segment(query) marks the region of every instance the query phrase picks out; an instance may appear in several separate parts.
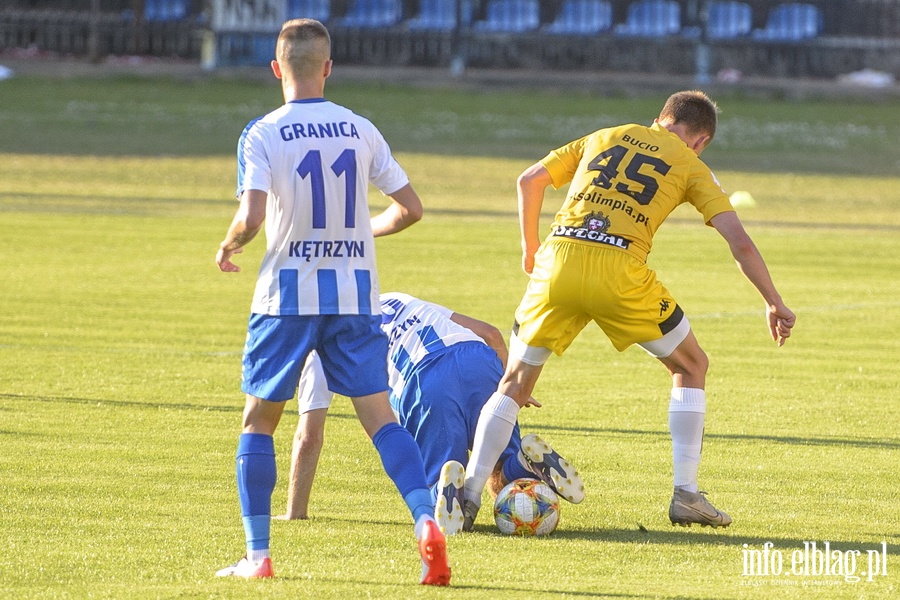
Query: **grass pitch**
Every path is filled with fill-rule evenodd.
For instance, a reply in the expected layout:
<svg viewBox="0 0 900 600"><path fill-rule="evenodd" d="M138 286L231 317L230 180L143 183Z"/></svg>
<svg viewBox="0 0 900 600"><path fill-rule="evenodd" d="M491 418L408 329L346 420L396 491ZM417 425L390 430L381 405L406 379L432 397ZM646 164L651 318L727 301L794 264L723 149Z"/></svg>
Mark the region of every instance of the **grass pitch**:
<svg viewBox="0 0 900 600"><path fill-rule="evenodd" d="M454 578L450 590L415 586L419 568L408 514L344 398L333 409L308 521L272 524L277 580L253 583L212 577L243 552L233 462L241 409L240 354L261 239L237 259L246 270L235 276L219 273L212 258L234 211L234 146L244 124L280 102L275 84L211 80L189 83L137 79L44 81L25 77L0 83L0 215L6 240L0 248L0 539L8 553L0 569L0 595L12 598L450 597L455 598L893 598L900 588L900 494L898 490L900 309L900 158L897 104L779 102L722 97L722 130L705 157L728 190L750 190L759 204L740 211L789 306L799 314L794 337L780 350L766 338L760 298L734 267L725 244L690 211L677 211L658 235L651 262L685 309L712 363L701 487L736 520L728 530L673 529L666 518L671 462L665 415L669 382L664 370L638 349L617 354L599 332L589 327L563 357L550 360L535 394L546 406L521 413L523 431L540 433L577 466L585 477L588 498L578 506L563 504L559 529L546 539L512 539L497 533L485 508L475 534L450 538ZM532 92L476 94L343 84L330 87L329 96L372 118L385 133L426 204L426 220L404 233L377 241L382 288L415 294L507 328L526 282L520 267L513 179L548 150L599 126L652 119L663 98L603 99ZM281 479L274 498L275 510L283 506L295 403L290 404L276 438ZM814 563L811 543L832 553L827 574ZM545 203L547 221L563 197L556 192Z"/></svg>

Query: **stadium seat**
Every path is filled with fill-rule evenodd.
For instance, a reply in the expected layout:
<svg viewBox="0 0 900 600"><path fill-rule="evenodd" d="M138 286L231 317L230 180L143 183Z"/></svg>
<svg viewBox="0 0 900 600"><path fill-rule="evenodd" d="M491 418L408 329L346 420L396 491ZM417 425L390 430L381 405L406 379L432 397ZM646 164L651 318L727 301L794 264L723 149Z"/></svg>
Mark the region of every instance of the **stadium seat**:
<svg viewBox="0 0 900 600"><path fill-rule="evenodd" d="M456 27L457 13L457 3L462 2L462 22L465 26L471 23L473 14L472 0L421 0L419 15L406 22L410 30L451 31Z"/></svg>
<svg viewBox="0 0 900 600"><path fill-rule="evenodd" d="M330 0L288 0L286 8L286 18L290 19L299 18L310 18L318 20L322 22L327 22L331 15L331 4Z"/></svg>
<svg viewBox="0 0 900 600"><path fill-rule="evenodd" d="M773 8L768 17L765 28L752 31L752 38L757 40L780 41L800 41L816 37L821 33L823 20L821 12L815 5L803 3L786 3Z"/></svg>
<svg viewBox="0 0 900 600"><path fill-rule="evenodd" d="M544 27L542 31L552 34L565 35L590 35L606 31L612 27L612 6L607 0L565 0L553 22Z"/></svg>
<svg viewBox="0 0 900 600"><path fill-rule="evenodd" d="M740 38L750 34L752 27L752 9L750 5L742 2L732 0L714 1L709 5L707 21L707 35L709 39L715 39L719 40Z"/></svg>
<svg viewBox="0 0 900 600"><path fill-rule="evenodd" d="M476 31L485 32L492 32L521 33L535 30L540 26L539 0L490 0L487 7L485 20L473 22L473 27Z"/></svg>
<svg viewBox="0 0 900 600"><path fill-rule="evenodd" d="M275 56L277 38L277 34L258 34L252 36L250 43L251 47L250 62L255 65L268 65Z"/></svg>
<svg viewBox="0 0 900 600"><path fill-rule="evenodd" d="M334 25L353 28L375 28L388 27L398 24L402 18L402 5L401 0L352 0L346 15L333 21Z"/></svg>
<svg viewBox="0 0 900 600"><path fill-rule="evenodd" d="M628 6L626 22L615 26L613 33L624 36L659 37L677 34L681 29L680 6L676 0L639 0Z"/></svg>
<svg viewBox="0 0 900 600"><path fill-rule="evenodd" d="M190 0L145 0L144 7L144 17L147 22L167 22L183 20L188 17L190 10Z"/></svg>

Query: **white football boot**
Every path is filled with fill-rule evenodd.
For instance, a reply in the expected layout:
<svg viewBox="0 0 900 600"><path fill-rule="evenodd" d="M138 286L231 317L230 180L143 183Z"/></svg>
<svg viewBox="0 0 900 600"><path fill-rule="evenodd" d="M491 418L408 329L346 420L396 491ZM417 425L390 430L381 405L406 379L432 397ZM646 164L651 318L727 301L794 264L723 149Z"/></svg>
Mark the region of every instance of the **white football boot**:
<svg viewBox="0 0 900 600"><path fill-rule="evenodd" d="M444 535L449 536L458 533L463 527L464 520L463 511L463 489L465 477L465 469L459 461L451 460L443 465L438 483L435 511L435 519Z"/></svg>
<svg viewBox="0 0 900 600"><path fill-rule="evenodd" d="M582 479L575 468L540 437L534 434L523 436L521 448L530 468L538 478L548 485L561 497L572 503L578 504L585 498L584 485Z"/></svg>

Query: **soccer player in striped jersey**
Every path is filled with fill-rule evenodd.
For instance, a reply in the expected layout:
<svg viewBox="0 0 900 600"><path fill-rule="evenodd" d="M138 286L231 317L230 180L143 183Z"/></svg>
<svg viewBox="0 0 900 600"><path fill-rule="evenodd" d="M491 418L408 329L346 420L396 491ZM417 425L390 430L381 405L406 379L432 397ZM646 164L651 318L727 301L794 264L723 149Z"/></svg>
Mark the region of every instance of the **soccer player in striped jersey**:
<svg viewBox="0 0 900 600"><path fill-rule="evenodd" d="M473 527L485 482L540 374L551 353L562 354L589 321L597 322L619 352L636 343L661 362L671 375L673 385L669 398L669 426L673 441L674 490L668 511L672 524L728 526L732 519L699 494L697 481L706 409L705 379L709 361L697 341L681 308L646 264L653 236L666 217L681 203L690 203L728 244L740 270L758 290L764 300L767 325L773 339L780 347L790 334L796 318L776 290L763 259L743 227L717 180L699 156L715 136L718 108L702 91L687 91L671 95L652 127L633 124L599 130L549 153L544 159L525 170L517 180L524 271L531 277L516 314L507 368L498 389L482 410L465 480L465 531ZM556 216L549 236L540 243L539 216L547 185L557 188L570 183L564 204Z"/></svg>
<svg viewBox="0 0 900 600"><path fill-rule="evenodd" d="M293 398L306 356L315 349L332 388L352 399L357 415L380 455L386 471L396 485L412 513L423 566L421 584L449 585L450 571L444 537L433 517L433 502L415 439L397 423L388 401L386 360L388 341L380 327L379 291L373 237L399 232L421 218L422 203L377 128L366 119L324 98L325 81L332 69L329 32L320 22L309 19L287 21L279 34L272 69L281 82L285 105L248 124L238 143L238 195L241 203L215 258L223 272L239 272L232 259L265 226L267 245L254 292L243 359L242 387L246 400L236 459L237 482L247 547L246 557L216 574L254 578L273 577L269 546L272 491L276 477L273 436L287 400ZM393 201L383 212L370 217L367 196L370 182Z"/></svg>
<svg viewBox="0 0 900 600"><path fill-rule="evenodd" d="M420 449L436 503L436 518L446 535L456 534L462 528L462 489L468 454L471 449L480 410L499 384L507 358L507 349L501 333L492 325L432 303L401 293L382 293L381 297L382 327L389 339L388 367L391 405L398 416L400 424L413 434ZM333 396L317 356L310 354L301 377L298 401L300 414L292 455L291 477L285 519L304 519L308 517L308 504L319 455L324 442L325 418ZM521 439L517 423L494 468L489 487L493 496L509 481L522 478L541 478L567 500L576 503L584 498L581 479L572 467L538 436L531 434ZM548 464L563 465L570 476L570 481L556 481L545 471ZM534 399L527 404L540 406Z"/></svg>

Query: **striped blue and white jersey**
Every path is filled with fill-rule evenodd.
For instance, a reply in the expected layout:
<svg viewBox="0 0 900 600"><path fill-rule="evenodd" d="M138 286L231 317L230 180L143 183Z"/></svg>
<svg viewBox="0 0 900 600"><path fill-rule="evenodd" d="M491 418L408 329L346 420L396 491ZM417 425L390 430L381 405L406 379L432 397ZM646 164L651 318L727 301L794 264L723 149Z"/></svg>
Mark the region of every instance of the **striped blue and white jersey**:
<svg viewBox="0 0 900 600"><path fill-rule="evenodd" d="M275 315L379 314L379 290L368 202L369 182L385 194L392 194L409 182L407 175L394 159L384 138L370 121L341 106L321 98L290 102L247 125L238 143L238 196L248 189L268 192L266 219L267 250L261 264L251 308L252 313Z"/></svg>
<svg viewBox="0 0 900 600"><path fill-rule="evenodd" d="M388 367L389 381L392 396L399 397L410 374L427 359L440 353L447 348L461 342L473 341L485 343L480 337L470 330L456 323L449 318L454 312L442 306L421 300L406 294L393 292L381 294L382 328L389 337Z"/></svg>
<svg viewBox="0 0 900 600"><path fill-rule="evenodd" d="M396 399L400 398L411 373L430 357L435 357L447 348L459 343L474 341L484 344L484 340L470 330L452 321L449 317L454 313L450 309L401 293L390 292L379 295L382 318L382 329L389 337L388 372L393 406ZM303 368L299 388L298 405L300 414L316 409L329 408L332 396L319 357L315 351L310 354Z"/></svg>

